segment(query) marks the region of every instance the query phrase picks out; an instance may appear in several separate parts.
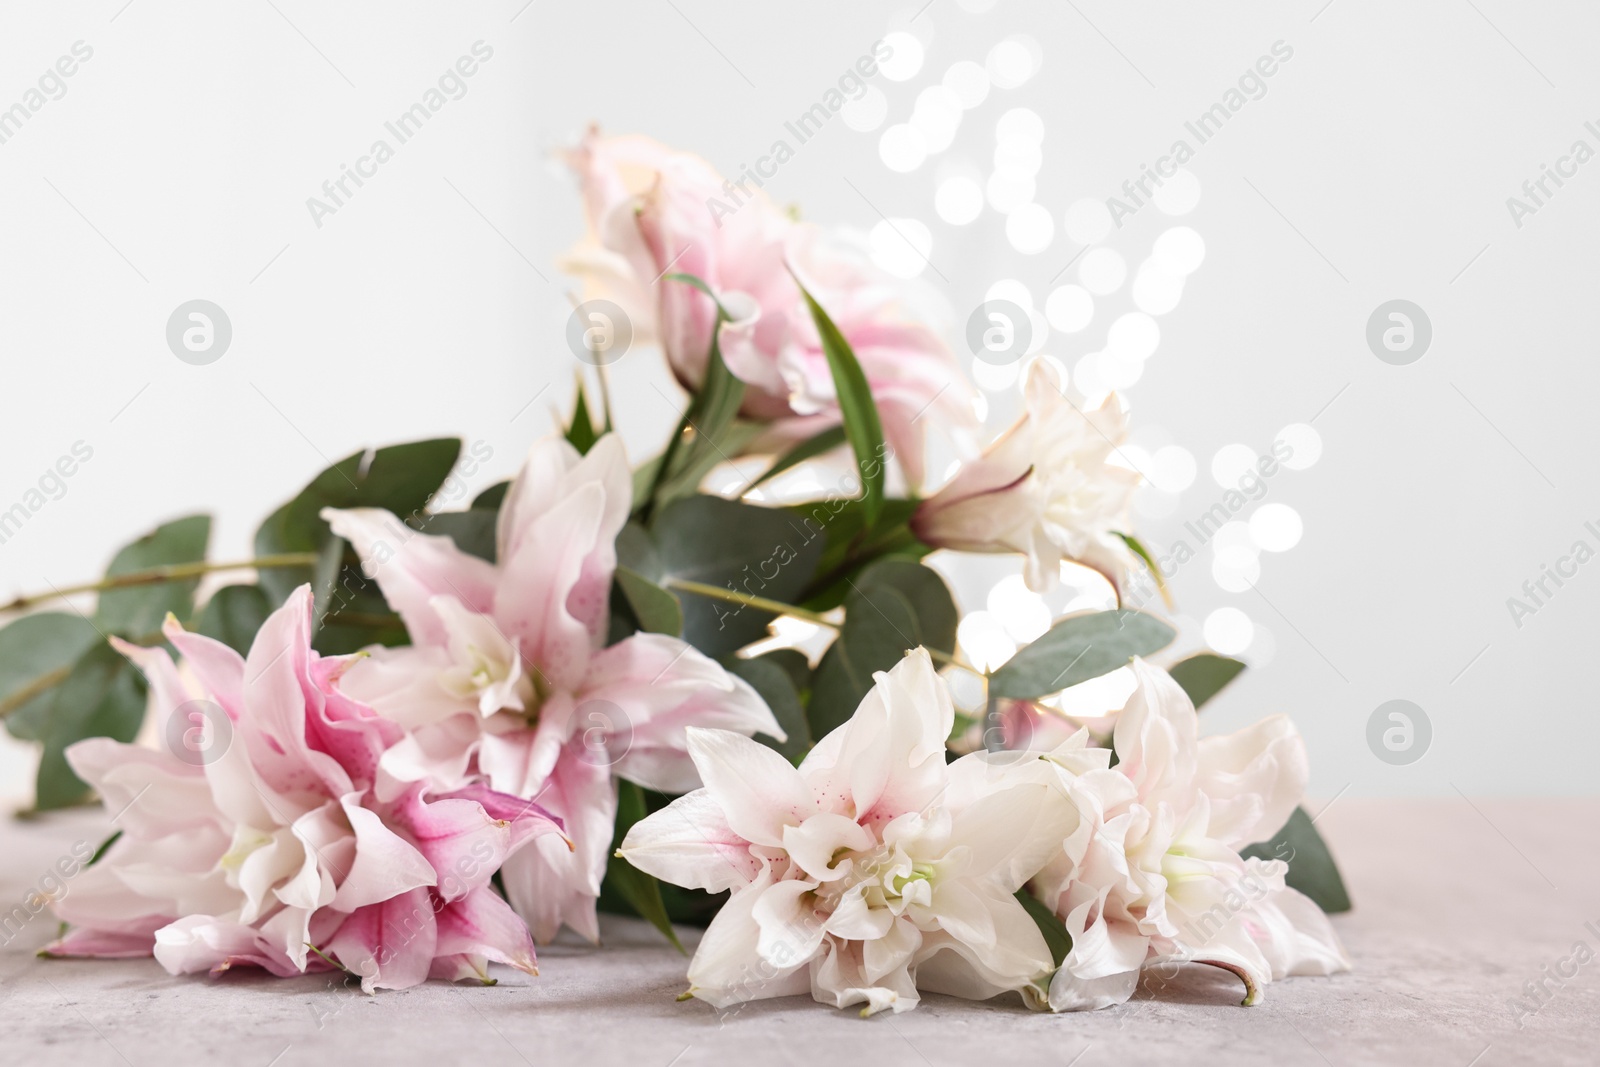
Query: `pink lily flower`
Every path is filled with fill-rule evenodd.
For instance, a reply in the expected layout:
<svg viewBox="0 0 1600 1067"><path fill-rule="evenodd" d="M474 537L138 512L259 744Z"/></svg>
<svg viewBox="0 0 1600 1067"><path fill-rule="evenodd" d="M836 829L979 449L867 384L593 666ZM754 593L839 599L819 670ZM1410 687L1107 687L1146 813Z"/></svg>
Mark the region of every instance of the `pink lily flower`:
<svg viewBox="0 0 1600 1067"><path fill-rule="evenodd" d="M113 811L122 835L53 908L75 928L45 951L56 956L153 956L173 975L206 971L214 976L240 965L259 966L280 977L339 967L360 976L364 990L411 987L430 977L486 979L489 959L537 973L529 931L489 885L493 873L519 846L545 836L562 843L559 823L537 805L482 790L435 796L419 783L379 799L375 790L380 755L399 738L401 730L340 690L338 682L354 657L321 657L311 649L312 596L304 586L262 626L246 660L221 643L187 632L170 615L163 632L185 659L181 672L163 648L144 648L112 640L150 679L150 711L161 724L203 708L210 733L204 750L156 750L95 737L68 748L68 760Z"/></svg>
<svg viewBox="0 0 1600 1067"><path fill-rule="evenodd" d="M411 634L413 646L376 650L346 673L343 687L406 730L380 761L387 778L449 791L483 781L494 791L536 800L562 820L575 852L558 839L540 840L509 857L502 875L508 897L541 942L551 939L564 923L591 941L599 940L595 906L610 850L617 803L613 773L652 789L680 793L699 786L685 732L690 725L784 737L773 715L753 689L678 638L644 632L607 647L609 593L616 564L615 541L632 505L631 475L619 439L608 434L583 456L557 437L536 444L506 496L499 518L497 564L461 552L449 538L419 534L388 512L372 509L323 512L335 531L352 542Z"/></svg>
<svg viewBox="0 0 1600 1067"><path fill-rule="evenodd" d="M976 434L975 395L943 341L908 308L907 285L879 270L852 242L794 219L756 188L727 181L703 160L639 136L605 138L593 130L568 157L580 180L591 235L567 255L565 268L586 278L587 296L612 299L628 313L636 339L659 341L676 377L692 391L704 380L714 329L729 371L746 383L744 417L773 424L772 442L813 434L841 420L831 374L796 275L834 320L860 360L879 409L887 441L913 485L923 480L923 417L963 436ZM709 285L733 319L717 327L717 309L705 293L666 274L692 274Z"/></svg>

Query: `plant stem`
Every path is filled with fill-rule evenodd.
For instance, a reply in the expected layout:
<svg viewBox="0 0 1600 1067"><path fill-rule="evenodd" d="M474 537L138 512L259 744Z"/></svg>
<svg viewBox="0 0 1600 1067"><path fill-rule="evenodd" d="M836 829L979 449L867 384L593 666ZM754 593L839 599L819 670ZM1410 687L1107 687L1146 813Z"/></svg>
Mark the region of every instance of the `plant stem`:
<svg viewBox="0 0 1600 1067"><path fill-rule="evenodd" d="M829 619L818 613L793 605L716 586L684 579L669 578L662 583L664 587L708 598L755 608L775 614L792 616L836 631L841 631L841 623ZM935 648L923 646L932 658L944 664L957 666L972 673L987 677L985 672L980 671L952 655Z"/></svg>
<svg viewBox="0 0 1600 1067"><path fill-rule="evenodd" d="M742 593L721 587L683 579L669 578L663 583L665 588L679 590L706 598L755 608L776 614L793 616L838 631L841 624L809 610L778 601Z"/></svg>
<svg viewBox="0 0 1600 1067"><path fill-rule="evenodd" d="M241 561L225 562L201 561L156 567L109 577L100 581L53 589L49 592L19 596L0 606L0 614L21 610L43 603L81 593L100 592L130 587L191 579L208 573L229 570L281 568L316 565L318 553L285 553Z"/></svg>
<svg viewBox="0 0 1600 1067"><path fill-rule="evenodd" d="M71 665L44 673L0 702L0 721L36 697L64 681L70 673Z"/></svg>

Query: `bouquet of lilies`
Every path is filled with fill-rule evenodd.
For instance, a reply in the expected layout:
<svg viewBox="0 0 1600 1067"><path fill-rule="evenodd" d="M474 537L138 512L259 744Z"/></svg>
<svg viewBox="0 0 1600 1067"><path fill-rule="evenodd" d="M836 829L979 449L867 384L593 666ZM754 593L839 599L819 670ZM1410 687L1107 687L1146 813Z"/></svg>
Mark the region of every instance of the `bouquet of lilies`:
<svg viewBox="0 0 1600 1067"><path fill-rule="evenodd" d="M1118 460L1126 415L1116 395L1091 408L1048 358L1026 368L1020 418L982 449L973 391L937 331L915 317L903 289L839 235L800 221L747 189L733 212L707 210L729 186L705 162L642 138L589 136L571 152L590 232L565 265L585 281L573 335L602 390L591 403L581 374L570 421L532 447L517 476L448 511L473 463L456 440L428 440L357 453L325 470L261 524L251 561L210 561L206 515L174 520L120 551L103 580L5 607L97 591L94 611L28 611L0 630L0 707L10 733L41 745L37 808L103 801L116 830L51 906L66 926L48 956L153 957L173 975L256 967L283 976L339 969L370 991L437 979L490 981L491 961L535 974L535 947L566 929L598 943L598 910L642 915L676 943L673 922L705 927L688 968L689 993L719 1008L792 993L868 1013L913 1009L924 990L982 1000L1015 990L1030 1007L1077 1011L1127 1002L1147 968L1193 961L1236 973L1250 1005L1274 979L1349 967L1326 913L1349 907L1336 867L1299 803L1308 778L1304 742L1281 714L1235 734L1200 739L1197 709L1243 668L1222 656L1164 656L1175 630L1157 615L1120 606L1132 583L1160 578L1127 518L1138 475ZM1004 662L978 669L957 645L958 608L930 552L1019 554L1028 587L1046 591L1071 567L1103 574L1120 607L1065 616ZM680 425L657 454L632 466L612 425L604 375L619 335L658 345L687 398ZM924 497L926 432L932 426L975 444L938 491ZM199 592L203 575L249 570L250 580ZM1093 681L1094 715L1060 694ZM802 650L797 632L832 635Z"/></svg>

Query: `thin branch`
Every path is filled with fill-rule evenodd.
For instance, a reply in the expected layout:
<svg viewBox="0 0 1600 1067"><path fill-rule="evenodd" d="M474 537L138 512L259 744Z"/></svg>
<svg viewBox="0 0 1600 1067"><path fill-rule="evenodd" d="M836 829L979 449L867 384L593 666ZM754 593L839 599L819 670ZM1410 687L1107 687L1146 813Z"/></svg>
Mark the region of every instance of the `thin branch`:
<svg viewBox="0 0 1600 1067"><path fill-rule="evenodd" d="M44 603L81 593L98 592L191 579L208 573L231 570L281 568L316 565L318 553L285 553L241 561L223 562L202 561L162 566L109 577L100 581L52 589L48 592L18 596L0 607L0 614L22 610Z"/></svg>

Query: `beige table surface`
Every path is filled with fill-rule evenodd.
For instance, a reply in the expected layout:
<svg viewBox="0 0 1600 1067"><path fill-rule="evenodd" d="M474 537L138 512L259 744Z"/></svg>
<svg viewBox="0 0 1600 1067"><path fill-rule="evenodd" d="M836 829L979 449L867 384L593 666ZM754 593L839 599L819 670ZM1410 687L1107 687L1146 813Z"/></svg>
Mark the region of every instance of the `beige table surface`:
<svg viewBox="0 0 1600 1067"><path fill-rule="evenodd" d="M1124 1009L1066 1016L1032 1015L1011 999L976 1004L932 995L910 1014L866 1020L798 998L758 1003L722 1020L701 1002L677 1003L686 961L638 921L610 920L605 949L559 944L542 949L540 978L504 971L493 988L439 984L367 998L320 975L287 981L240 973L218 980L170 977L152 961L51 961L32 955L53 933L53 922L41 916L0 952L0 1064L225 1065L239 1067L384 1063L561 1065L623 1063L651 1067L736 1063L919 1065L1287 1064L1488 1067L1504 1064L1600 1064L1600 956L1556 984L1539 1013L1517 1020L1508 1004L1585 942L1599 955L1600 885L1600 801L1376 800L1345 797L1318 818L1345 871L1356 909L1335 921L1357 966L1354 974L1274 983L1258 1008L1239 1008L1240 986L1221 972L1191 967L1160 992L1148 986ZM8 909L74 841L102 839L107 815L98 811L0 826L0 897Z"/></svg>

